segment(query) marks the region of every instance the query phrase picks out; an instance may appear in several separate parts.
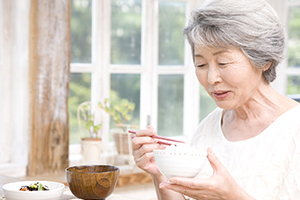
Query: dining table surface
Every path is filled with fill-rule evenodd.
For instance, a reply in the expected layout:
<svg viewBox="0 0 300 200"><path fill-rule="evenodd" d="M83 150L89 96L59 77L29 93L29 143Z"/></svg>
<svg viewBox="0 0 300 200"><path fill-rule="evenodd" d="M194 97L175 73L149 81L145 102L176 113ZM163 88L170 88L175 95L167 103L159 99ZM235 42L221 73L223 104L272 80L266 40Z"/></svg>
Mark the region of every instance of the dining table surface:
<svg viewBox="0 0 300 200"><path fill-rule="evenodd" d="M7 183L22 181L26 181L26 177L22 178L6 176L2 175L0 175L0 200L5 200L4 192L3 191L2 186L6 184ZM123 195L115 194L111 194L110 196L105 199L108 200L143 200L141 199L129 197ZM64 190L64 192L60 199L61 200L78 200L71 192L68 187L67 185Z"/></svg>

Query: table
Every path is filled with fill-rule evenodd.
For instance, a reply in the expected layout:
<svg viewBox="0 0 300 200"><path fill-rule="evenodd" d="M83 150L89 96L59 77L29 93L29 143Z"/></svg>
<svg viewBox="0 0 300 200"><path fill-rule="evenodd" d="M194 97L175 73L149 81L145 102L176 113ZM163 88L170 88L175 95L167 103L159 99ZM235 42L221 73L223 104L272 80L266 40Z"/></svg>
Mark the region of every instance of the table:
<svg viewBox="0 0 300 200"><path fill-rule="evenodd" d="M2 186L7 183L15 182L20 181L26 181L26 179L20 178L11 177L7 176L0 175L0 200L5 200L3 191ZM79 199L75 197L68 188L69 187L66 187L64 192L60 200L77 200ZM129 197L124 196L115 194L111 194L107 199L108 200L139 200L141 199L136 199Z"/></svg>

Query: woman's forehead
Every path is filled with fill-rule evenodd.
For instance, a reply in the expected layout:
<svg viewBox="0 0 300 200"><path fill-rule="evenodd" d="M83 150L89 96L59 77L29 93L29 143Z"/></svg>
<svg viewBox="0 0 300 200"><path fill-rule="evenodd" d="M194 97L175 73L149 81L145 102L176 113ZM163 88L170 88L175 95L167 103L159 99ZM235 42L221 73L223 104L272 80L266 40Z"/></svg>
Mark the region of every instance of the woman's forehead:
<svg viewBox="0 0 300 200"><path fill-rule="evenodd" d="M205 46L201 45L202 46L195 46L194 49L194 55L201 55L205 53L211 53L212 55L216 55L224 53L228 53L232 52L236 50L237 50L239 49L231 48L223 48L223 47L221 48Z"/></svg>

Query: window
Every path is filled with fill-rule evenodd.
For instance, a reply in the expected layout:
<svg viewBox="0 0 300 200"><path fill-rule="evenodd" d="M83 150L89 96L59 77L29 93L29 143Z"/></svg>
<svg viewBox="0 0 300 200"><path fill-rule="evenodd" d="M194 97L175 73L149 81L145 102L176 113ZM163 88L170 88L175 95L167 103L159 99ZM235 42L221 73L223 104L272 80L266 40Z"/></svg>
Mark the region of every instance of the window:
<svg viewBox="0 0 300 200"><path fill-rule="evenodd" d="M183 103L184 99L184 74L187 68L184 64L184 37L181 30L185 27L186 21L185 17L186 7L186 2L164 1L159 1L159 10L158 14L159 18L158 33L158 74L158 87L157 130L159 134L167 136L182 135L183 131L183 111L184 107ZM174 69L180 69L183 71L177 74L172 73ZM161 74L160 70L165 68L165 73Z"/></svg>
<svg viewBox="0 0 300 200"><path fill-rule="evenodd" d="M77 116L77 108L81 103L86 101L90 101L91 93L91 74L89 73L72 73L71 75L69 89L69 102L68 100L69 106L70 118L69 122L70 126L70 132L73 134L70 134L70 139L69 137L70 144L78 144L80 141L81 136L80 133L78 125Z"/></svg>
<svg viewBox="0 0 300 200"><path fill-rule="evenodd" d="M121 0L111 0L111 46L110 50L111 64L123 65L125 67L124 65L141 65L141 42L142 10L142 0L131 0L127 1Z"/></svg>
<svg viewBox="0 0 300 200"><path fill-rule="evenodd" d="M92 0L72 0L71 30L71 75L69 105L70 123L70 144L78 144L80 140L76 116L76 110L80 103L90 100L96 102L101 101L106 98L126 98L130 101L135 103L135 109L132 114L134 118L128 123L138 125L142 128L146 128L150 124L157 130L158 134L168 136L181 136L190 137L199 122L199 84L194 73L190 47L185 40L182 31L186 24L186 14L198 4L192 0L114 0L102 1ZM109 141L109 137L105 136L114 125L105 112L102 117L102 132L104 141Z"/></svg>
<svg viewBox="0 0 300 200"><path fill-rule="evenodd" d="M135 108L131 114L132 114L132 119L127 123L132 124L140 125L140 75L138 74L111 74L110 83L111 81L110 99L114 100L118 100L121 98L125 98L129 100L131 102L135 103ZM110 127L114 127L113 119L112 121L111 119Z"/></svg>
<svg viewBox="0 0 300 200"><path fill-rule="evenodd" d="M110 68L115 68L115 72L110 73L110 96L111 101L120 101L118 100L124 97L135 104L135 108L132 113L132 119L125 123L131 124L140 125L140 101L141 79L142 62L141 58L142 38L142 8L143 4L142 0L132 0L128 1L120 0L111 0L110 7L111 5L111 11L110 15L111 19L111 35L110 39L111 43L110 52ZM116 127L112 119L110 121L110 128Z"/></svg>
<svg viewBox="0 0 300 200"><path fill-rule="evenodd" d="M160 66L164 65L165 66L177 66L184 67L184 38L181 30L185 27L186 18L185 14L186 10L186 2L164 1L159 1L159 41L158 62Z"/></svg>
<svg viewBox="0 0 300 200"><path fill-rule="evenodd" d="M70 144L79 144L80 140L80 134L77 119L77 108L82 102L91 100L91 82L92 66L91 62L92 56L92 44L91 46L92 38L92 0L73 0L71 3L71 56L72 70L77 67L82 68L71 74L69 88L69 109L70 139ZM82 64L75 64L80 63Z"/></svg>
<svg viewBox="0 0 300 200"><path fill-rule="evenodd" d="M71 7L72 12L71 13L71 62L74 63L91 63L91 52L92 28L92 1L90 0L72 0Z"/></svg>
<svg viewBox="0 0 300 200"><path fill-rule="evenodd" d="M181 74L171 75L167 75L159 75L158 80L158 118L157 131L162 135L167 136L182 135L183 131L183 101L184 91L183 87L184 83L184 76Z"/></svg>
<svg viewBox="0 0 300 200"><path fill-rule="evenodd" d="M287 76L287 94L291 96L291 97L295 99L300 100L300 1L294 1L290 1L289 7L288 24L288 63Z"/></svg>

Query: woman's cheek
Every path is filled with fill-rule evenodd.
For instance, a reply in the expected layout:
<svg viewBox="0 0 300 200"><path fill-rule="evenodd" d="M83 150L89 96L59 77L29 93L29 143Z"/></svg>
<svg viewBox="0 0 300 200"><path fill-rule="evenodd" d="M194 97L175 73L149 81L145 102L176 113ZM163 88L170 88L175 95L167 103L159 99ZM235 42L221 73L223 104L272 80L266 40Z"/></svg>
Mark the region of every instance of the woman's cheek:
<svg viewBox="0 0 300 200"><path fill-rule="evenodd" d="M204 80L205 76L205 70L200 68L197 68L196 66L195 73L199 81L202 80Z"/></svg>

